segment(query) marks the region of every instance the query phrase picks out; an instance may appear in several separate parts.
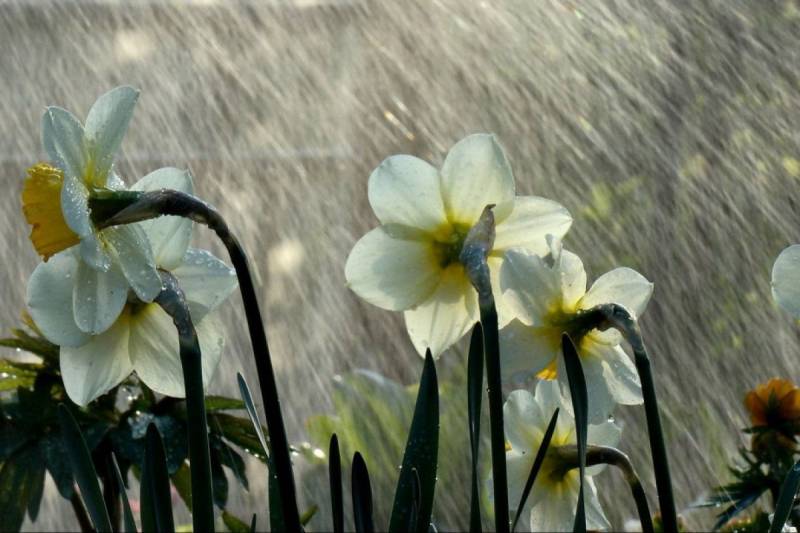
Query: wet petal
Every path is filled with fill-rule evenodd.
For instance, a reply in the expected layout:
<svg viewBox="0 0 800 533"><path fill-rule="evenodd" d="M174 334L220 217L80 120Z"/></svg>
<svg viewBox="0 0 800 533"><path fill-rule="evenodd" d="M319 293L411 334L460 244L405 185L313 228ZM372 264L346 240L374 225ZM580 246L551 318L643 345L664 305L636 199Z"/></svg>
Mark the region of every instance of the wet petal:
<svg viewBox="0 0 800 533"><path fill-rule="evenodd" d="M453 264L442 273L441 281L427 300L419 306L405 312L406 325L413 344L420 355L424 354L428 347L435 358L461 338L479 319L477 296L461 265Z"/></svg>
<svg viewBox="0 0 800 533"><path fill-rule="evenodd" d="M100 240L96 233L89 233L81 238L79 249L80 256L83 262L97 270L103 271L107 271L111 268L112 260L107 247Z"/></svg>
<svg viewBox="0 0 800 533"><path fill-rule="evenodd" d="M776 260L772 270L772 295L776 302L785 310L795 317L800 319L800 245L792 245L782 251Z"/></svg>
<svg viewBox="0 0 800 533"><path fill-rule="evenodd" d="M585 508L587 529L593 530L606 531L611 530L611 525L605 515L599 501L596 487L592 479L586 479L585 488Z"/></svg>
<svg viewBox="0 0 800 533"><path fill-rule="evenodd" d="M539 405L532 394L526 390L519 389L510 392L503 408L504 431L506 439L511 446L511 451L523 454L535 453L542 438L549 419L545 420Z"/></svg>
<svg viewBox="0 0 800 533"><path fill-rule="evenodd" d="M501 369L504 382L508 382L516 374L531 376L537 374L551 364L560 353L560 332L551 328L544 328L528 326L515 319L500 331L500 338Z"/></svg>
<svg viewBox="0 0 800 533"><path fill-rule="evenodd" d="M90 173L93 185L100 187L106 185L106 179L116 153L127 130L139 93L138 91L128 86L120 86L100 96L89 111L86 121L85 130L86 147L91 155L90 161L94 166Z"/></svg>
<svg viewBox="0 0 800 533"><path fill-rule="evenodd" d="M558 263L558 271L560 276L560 280L562 299L562 309L569 311L573 311L577 309L579 300L583 297L586 291L587 276L582 262L579 257L575 254L566 250L562 250L559 256Z"/></svg>
<svg viewBox="0 0 800 533"><path fill-rule="evenodd" d="M441 275L438 257L432 243L394 238L387 233L385 229L379 227L369 232L358 241L350 253L345 266L345 276L349 287L359 296L370 303L387 310L400 311L408 309L423 302L432 292L438 283Z"/></svg>
<svg viewBox="0 0 800 533"><path fill-rule="evenodd" d="M514 205L515 186L512 172L503 150L494 135L486 134L475 134L467 137L453 146L448 154L441 170L442 195L446 211L451 222L465 224L471 226L478 220L485 206L489 204L495 204L494 215L498 224L510 215Z"/></svg>
<svg viewBox="0 0 800 533"><path fill-rule="evenodd" d="M106 272L96 270L79 260L72 297L73 310L75 321L79 329L94 336L107 330L118 318L126 302L128 289L128 283L123 275L117 268L113 268Z"/></svg>
<svg viewBox="0 0 800 533"><path fill-rule="evenodd" d="M572 218L568 210L557 202L536 196L523 196L514 198L513 210L509 216L496 226L496 237L493 250L504 251L510 248L519 247L539 255L545 255L549 252L546 240L548 234L561 238L566 234L572 223Z"/></svg>
<svg viewBox="0 0 800 533"><path fill-rule="evenodd" d="M574 491L571 485L564 487L568 483L561 483L556 489L543 488L539 483L535 483L535 491L539 497L531 512L530 527L532 531L553 532L567 532L573 530L574 520L578 496L577 487Z"/></svg>
<svg viewBox="0 0 800 533"><path fill-rule="evenodd" d="M65 178L74 177L82 180L85 172L86 156L84 141L84 130L79 120L67 110L52 106L46 109L42 119L42 139L45 150L53 163L64 171Z"/></svg>
<svg viewBox="0 0 800 533"><path fill-rule="evenodd" d="M111 328L99 335L91 337L88 343L76 348L62 347L60 351L60 368L67 394L77 404L83 406L115 387L131 373L132 368L128 353L129 328L127 315L122 315Z"/></svg>
<svg viewBox="0 0 800 533"><path fill-rule="evenodd" d="M192 319L197 323L208 313L214 309L228 297L237 286L237 279L235 271L211 253L204 250L189 249L182 264L172 271L184 293L189 306Z"/></svg>
<svg viewBox="0 0 800 533"><path fill-rule="evenodd" d="M608 303L621 304L637 317L643 313L653 291L653 284L643 276L630 268L622 267L613 270L599 277L579 303L580 309L589 309L597 305Z"/></svg>
<svg viewBox="0 0 800 533"><path fill-rule="evenodd" d="M396 155L386 159L373 172L369 179L369 200L374 212L382 224L398 224L431 232L435 232L448 223L440 190L440 183L438 171L425 161L408 155Z"/></svg>
<svg viewBox="0 0 800 533"><path fill-rule="evenodd" d="M157 271L148 239L142 228L135 225L125 225L106 229L103 233L116 252L116 257L124 275L131 287L142 301L148 302L153 300L160 293L162 285L161 279Z"/></svg>
<svg viewBox="0 0 800 533"><path fill-rule="evenodd" d="M508 307L517 318L527 325L544 325L546 315L561 301L561 283L559 274L548 266L541 257L520 249L506 251L500 274L500 286L502 291L503 305Z"/></svg>
<svg viewBox="0 0 800 533"><path fill-rule="evenodd" d="M182 367L180 360L178 334L172 319L156 304L148 304L131 317L130 357L138 376L151 388L157 392L174 397L185 397L185 392ZM208 384L214 373L220 360L224 342L216 324L209 317L196 325L202 356L204 387Z"/></svg>
<svg viewBox="0 0 800 533"><path fill-rule="evenodd" d="M627 405L637 405L643 402L640 380L634 363L620 345L612 346L593 342L585 339L580 348L601 361L604 381L605 380L610 393L616 403Z"/></svg>
<svg viewBox="0 0 800 533"><path fill-rule="evenodd" d="M137 224L143 228L150 242L156 264L166 270L172 270L180 265L189 246L191 238L193 222L187 218L175 216L163 216ZM193 194L193 184L191 175L188 171L175 168L161 168L145 176L132 186L130 190L145 191L154 191L162 189L171 189L190 194Z"/></svg>
<svg viewBox="0 0 800 533"><path fill-rule="evenodd" d="M612 414L615 403L614 398L604 377L602 360L596 357L588 357L583 353L581 353L581 362L585 377L588 397L588 420L590 424L597 424L607 421L608 417ZM565 395L569 395L569 384L566 372L559 373L559 381L563 390Z"/></svg>
<svg viewBox="0 0 800 533"><path fill-rule="evenodd" d="M73 286L78 266L78 262L72 250L53 255L47 262L40 263L31 275L27 287L27 306L32 318L37 326L48 340L60 346L79 346L89 341L89 336L77 327L73 314Z"/></svg>

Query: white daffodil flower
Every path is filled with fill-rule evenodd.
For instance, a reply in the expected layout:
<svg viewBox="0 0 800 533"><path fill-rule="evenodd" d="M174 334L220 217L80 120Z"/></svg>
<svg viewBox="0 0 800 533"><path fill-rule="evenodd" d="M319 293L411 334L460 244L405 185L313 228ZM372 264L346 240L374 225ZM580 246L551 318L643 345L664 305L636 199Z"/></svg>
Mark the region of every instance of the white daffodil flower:
<svg viewBox="0 0 800 533"><path fill-rule="evenodd" d="M528 518L531 531L572 531L580 486L579 469L566 466L556 452L559 447L576 445L575 423L569 405L563 401L557 383L550 381L539 381L534 395L525 390L516 390L511 392L504 406L504 423L507 446L506 456L508 477L509 501L513 511L519 504L523 490L550 420L556 408L560 409L554 433L543 463L528 497L520 519L522 523ZM587 529L609 529L610 525L600 505L593 477L603 470L604 464L585 469L585 505ZM588 427L587 441L589 445L616 446L619 442L621 431L613 422L606 422Z"/></svg>
<svg viewBox="0 0 800 533"><path fill-rule="evenodd" d="M773 297L778 304L797 319L800 319L800 245L792 245L783 250L776 260L772 270L772 293Z"/></svg>
<svg viewBox="0 0 800 533"><path fill-rule="evenodd" d="M559 239L550 239L551 253L547 259L524 250L509 250L500 274L504 303L518 317L500 332L500 349L504 379L508 380L516 373L534 374L545 380L558 379L564 389L569 388L561 350L561 333L568 332L576 345L587 383L589 406L589 422L607 419L615 403L630 405L642 403L641 385L635 366L620 344L622 335L616 330L583 332L572 322L579 313L601 304L612 303L623 305L635 318L643 313L652 293L653 284L633 269L617 268L603 275L586 291L587 276L582 263L577 255L562 249Z"/></svg>
<svg viewBox="0 0 800 533"><path fill-rule="evenodd" d="M44 147L53 165L40 163L30 168L23 189L23 211L32 228L31 241L46 261L57 253L78 244L80 261L77 266L72 300L76 324L83 333L96 334L106 331L118 317L130 286L141 301L150 302L161 291L161 284L150 245L142 228L136 225L120 226L98 231L92 221L89 204L90 196L123 189L124 185L113 169L113 160L128 126L139 92L123 85L99 97L88 113L85 126L70 112L58 107L47 107L42 120L42 136Z"/></svg>
<svg viewBox="0 0 800 533"><path fill-rule="evenodd" d="M515 196L514 177L503 150L493 135L476 134L463 139L450 150L440 171L421 159L406 155L392 156L382 162L369 178L368 195L373 210L382 225L368 233L356 243L347 260L345 274L348 285L359 296L374 305L390 311L404 311L407 329L417 351L423 355L428 347L436 357L462 337L479 318L477 294L471 285L459 256L466 234L477 223L484 207L495 204L496 239L488 259L494 292L499 295L498 275L505 251L512 247L520 247L535 253L547 253L546 234L564 236L573 221L568 211L557 202L534 196ZM500 326L506 324L513 316L496 296Z"/></svg>
<svg viewBox="0 0 800 533"><path fill-rule="evenodd" d="M47 339L60 346L60 368L67 393L76 404L85 405L120 383L133 371L151 389L170 396L181 397L185 395L177 332L171 318L155 303L142 301L134 291L123 290L116 317L108 329L98 335L89 335L78 326L73 304L74 285L80 282L81 260L75 247L59 253L37 266L28 283L27 302L31 317ZM172 273L184 292L199 339L202 352L204 385L208 383L216 368L222 354L223 338L212 312L237 286L234 270L208 252L190 248L192 221L177 217L165 216L140 223L139 228L151 242L158 268ZM191 176L186 172L165 167L147 175L134 185L134 189L145 191L167 188L192 193ZM120 267L112 263L108 273L121 278Z"/></svg>

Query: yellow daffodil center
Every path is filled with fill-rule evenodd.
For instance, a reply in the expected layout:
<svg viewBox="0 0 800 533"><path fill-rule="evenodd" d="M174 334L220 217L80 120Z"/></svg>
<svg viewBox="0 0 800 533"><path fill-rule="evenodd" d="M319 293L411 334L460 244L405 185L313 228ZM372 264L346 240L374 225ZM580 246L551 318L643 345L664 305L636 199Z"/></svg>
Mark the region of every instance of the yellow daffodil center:
<svg viewBox="0 0 800 533"><path fill-rule="evenodd" d="M439 262L440 267L444 269L450 265L459 261L459 256L463 247L464 241L470 228L469 226L462 224L448 224L434 233L434 245Z"/></svg>
<svg viewBox="0 0 800 533"><path fill-rule="evenodd" d="M79 236L68 227L61 209L61 190L63 183L63 171L46 163L38 163L28 169L22 192L23 213L27 221L32 227L30 238L36 250L46 262L52 255L79 243Z"/></svg>
<svg viewBox="0 0 800 533"><path fill-rule="evenodd" d="M555 348L560 347L562 334L567 333L576 345L579 356L583 357L586 352L584 342L593 342L585 335L594 328L587 324L577 309L564 306L561 300L553 303L543 318L543 326L537 328L539 335L546 337L550 345ZM557 379L557 358L553 358L547 366L536 374L539 379L552 380Z"/></svg>

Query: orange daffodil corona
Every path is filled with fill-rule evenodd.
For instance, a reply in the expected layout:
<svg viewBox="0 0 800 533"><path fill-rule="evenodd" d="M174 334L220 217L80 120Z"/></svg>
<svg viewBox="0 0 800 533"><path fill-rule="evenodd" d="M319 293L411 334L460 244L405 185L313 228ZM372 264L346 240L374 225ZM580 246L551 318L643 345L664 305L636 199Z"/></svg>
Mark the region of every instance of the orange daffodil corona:
<svg viewBox="0 0 800 533"><path fill-rule="evenodd" d="M181 398L185 395L177 332L170 317L153 300L161 290L160 269L174 275L185 295L201 344L204 385L210 380L219 361L224 343L212 312L236 288L235 272L208 252L190 248L192 220L167 215L141 223L99 230L94 225L89 207L89 196L103 192L124 190L124 185L111 165L127 126L139 92L129 87L119 87L100 97L89 112L85 127L66 110L48 107L43 120L43 141L52 163L40 163L31 168L23 188L23 209L33 228L31 239L44 260L32 273L27 289L27 303L31 317L46 338L60 347L60 368L67 394L76 403L83 406L118 385L134 371L147 386L160 393ZM192 193L192 179L188 172L173 168L162 168L145 176L130 188L134 191L169 189Z"/></svg>
<svg viewBox="0 0 800 533"><path fill-rule="evenodd" d="M642 314L652 294L653 284L631 268L617 268L600 277L586 290L587 276L579 256L563 249L559 240L550 238L550 255L547 259L521 250L508 251L500 275L500 281L505 301L517 318L500 332L500 348L503 372L507 378L518 372L535 375L546 380L558 380L567 391L568 383L561 350L561 333L566 332L570 334L578 349L587 385L590 423L605 420L611 413L615 403L630 405L642 403L641 385L635 366L620 345L621 335L615 330L572 331L575 316L600 304L613 303L623 305L635 318Z"/></svg>
<svg viewBox="0 0 800 533"><path fill-rule="evenodd" d="M356 243L346 262L345 275L349 287L367 302L387 310L404 312L406 325L414 347L422 355L429 348L436 357L461 338L479 318L477 296L458 257L465 238L487 205L494 204L496 238L488 259L500 326L507 324L514 316L500 297L499 273L506 251L516 246L541 255L547 252L546 235L564 236L573 221L569 212L557 202L534 196L516 196L513 174L503 151L494 135L476 134L459 141L448 154L440 171L419 158L406 155L392 156L382 162L369 178L368 193L370 204L381 225L368 233Z"/></svg>

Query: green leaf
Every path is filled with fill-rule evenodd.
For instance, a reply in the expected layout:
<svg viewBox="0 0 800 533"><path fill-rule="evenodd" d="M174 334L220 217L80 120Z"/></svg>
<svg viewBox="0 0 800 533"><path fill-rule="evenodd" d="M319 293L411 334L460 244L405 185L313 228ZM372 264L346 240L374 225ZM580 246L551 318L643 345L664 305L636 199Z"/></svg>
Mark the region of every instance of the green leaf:
<svg viewBox="0 0 800 533"><path fill-rule="evenodd" d="M555 429L560 408L556 408L552 416L536 455L530 472L523 490L513 523L511 529L512 533L516 528L519 519L522 514L525 505L530 492L534 484L536 478L543 463Z"/></svg>
<svg viewBox="0 0 800 533"><path fill-rule="evenodd" d="M352 464L352 495L354 514L355 529L357 533L374 533L373 516L373 508L370 481L367 467L360 453L355 452Z"/></svg>
<svg viewBox="0 0 800 533"><path fill-rule="evenodd" d="M46 467L52 478L60 495L64 498L68 500L72 497L74 490L74 480L69 462L67 449L60 432L43 437L39 442L39 446L43 456Z"/></svg>
<svg viewBox="0 0 800 533"><path fill-rule="evenodd" d="M240 410L245 408L244 402L237 399L220 396L209 395L205 397L205 404L207 412L211 412L223 410Z"/></svg>
<svg viewBox="0 0 800 533"><path fill-rule="evenodd" d="M220 459L218 450L213 447L210 450L213 496L214 504L221 509L225 508L227 504L228 492L228 481L225 475Z"/></svg>
<svg viewBox="0 0 800 533"><path fill-rule="evenodd" d="M26 508L33 521L38 511L39 503L41 499L44 476L44 466L37 448L24 448L15 454L0 466L0 516L2 516L2 530L19 531L25 518Z"/></svg>
<svg viewBox="0 0 800 533"><path fill-rule="evenodd" d="M122 477L116 457L112 451L111 458L112 464L119 493L122 501L123 513L123 523L125 533L136 533L136 527L126 490L125 484Z"/></svg>
<svg viewBox="0 0 800 533"><path fill-rule="evenodd" d="M249 526L244 521L233 515L226 510L223 510L222 517L223 522L227 529L232 533L249 533L251 530Z"/></svg>
<svg viewBox="0 0 800 533"><path fill-rule="evenodd" d="M14 390L19 387L32 388L36 379L38 371L45 367L39 364L21 363L4 359L0 359L0 392Z"/></svg>
<svg viewBox="0 0 800 533"><path fill-rule="evenodd" d="M341 461L338 438L335 432L331 437L329 449L329 477L331 497L333 528L334 533L343 533L344 529L344 517L342 488L341 469Z"/></svg>
<svg viewBox="0 0 800 533"><path fill-rule="evenodd" d="M191 512L193 508L192 504L191 485L191 474L188 463L184 462L179 468L171 477L172 483L179 495L186 505L190 512Z"/></svg>
<svg viewBox="0 0 800 533"><path fill-rule="evenodd" d="M0 346L22 350L39 356L48 361L58 361L59 351L59 347L43 338L44 337L35 337L20 329L12 329L11 331L14 337L0 339Z"/></svg>
<svg viewBox="0 0 800 533"><path fill-rule="evenodd" d="M794 506L796 496L800 487L800 461L798 461L787 474L782 484L775 508L775 511L770 529L770 533L780 533L782 530Z"/></svg>
<svg viewBox="0 0 800 533"><path fill-rule="evenodd" d="M469 346L467 386L468 390L468 415L472 473L470 511L470 533L480 533L482 529L480 507L480 489L481 481L478 467L480 440L481 403L483 392L483 332L479 322L473 328Z"/></svg>
<svg viewBox="0 0 800 533"><path fill-rule="evenodd" d="M175 530L172 513L172 507L170 493L170 483L167 471L165 453L161 437L155 424L150 424L147 429L144 465L142 473L140 497L142 527L143 531L171 532Z"/></svg>
<svg viewBox="0 0 800 533"><path fill-rule="evenodd" d="M584 494L584 483L586 463L586 455L588 424L588 397L585 379L578 353L572 341L566 333L562 335L562 348L568 379L575 419L577 444L579 459L579 473L580 485L574 525L574 532L585 533L586 529Z"/></svg>
<svg viewBox="0 0 800 533"><path fill-rule="evenodd" d="M232 448L223 442L219 437L212 435L210 438L210 444L213 449L216 449L219 462L224 466L228 467L233 472L234 476L245 489L249 491L249 485L246 473L246 469L244 461L241 455Z"/></svg>
<svg viewBox="0 0 800 533"><path fill-rule="evenodd" d="M439 406L438 383L435 366L429 349L426 354L424 366L420 382L414 414L409 433L396 490L389 528L392 532L409 531L427 532L433 507L438 457L439 417Z"/></svg>
<svg viewBox="0 0 800 533"><path fill-rule="evenodd" d="M251 423L260 444L265 455L268 455L268 444L258 418L258 413L252 398L249 387L241 373L237 373L237 380L242 398Z"/></svg>
<svg viewBox="0 0 800 533"><path fill-rule="evenodd" d="M266 461L266 455L263 450L258 436L250 420L219 412L208 414L209 426L213 433L220 435L230 442L238 446L251 455L263 461Z"/></svg>
<svg viewBox="0 0 800 533"><path fill-rule="evenodd" d="M302 526L306 526L316 514L320 508L316 504L312 504L300 517L300 521Z"/></svg>
<svg viewBox="0 0 800 533"><path fill-rule="evenodd" d="M88 449L77 423L67 407L63 403L58 405L58 413L62 434L72 468L73 475L80 489L82 498L85 504L88 513L96 529L101 532L112 532L108 513L106 509L94 466Z"/></svg>
<svg viewBox="0 0 800 533"><path fill-rule="evenodd" d="M43 459L40 454L38 447L33 447L29 453L35 457L30 462L29 469L27 473L28 497L28 513L31 521L36 522L43 493L46 471Z"/></svg>

